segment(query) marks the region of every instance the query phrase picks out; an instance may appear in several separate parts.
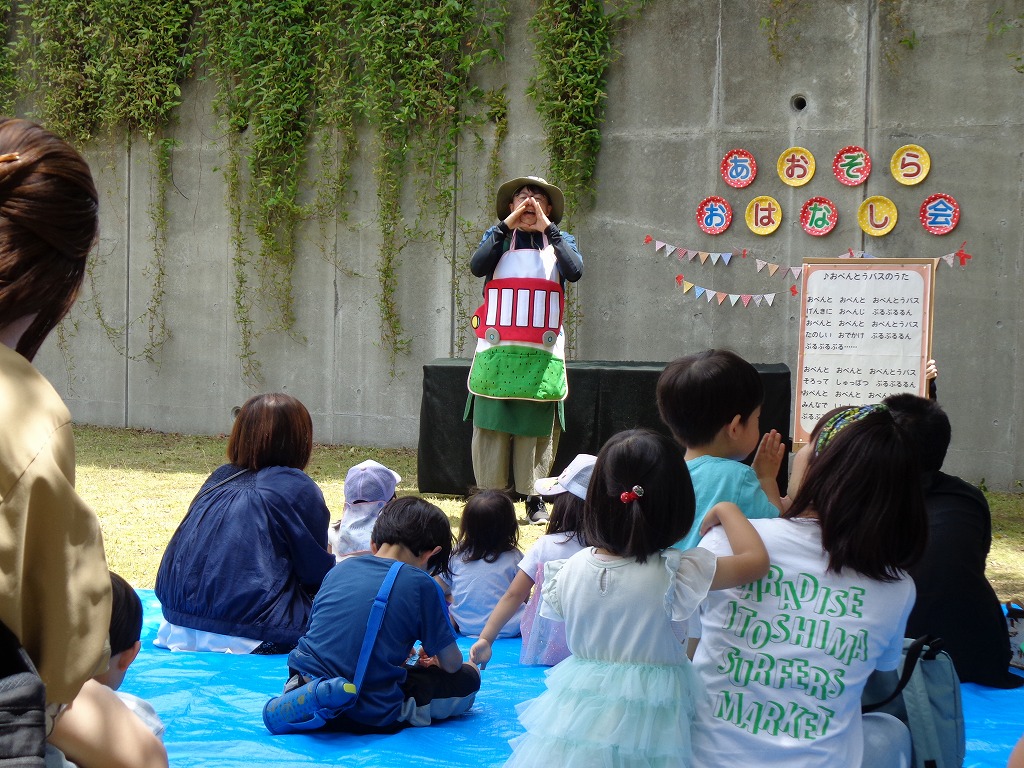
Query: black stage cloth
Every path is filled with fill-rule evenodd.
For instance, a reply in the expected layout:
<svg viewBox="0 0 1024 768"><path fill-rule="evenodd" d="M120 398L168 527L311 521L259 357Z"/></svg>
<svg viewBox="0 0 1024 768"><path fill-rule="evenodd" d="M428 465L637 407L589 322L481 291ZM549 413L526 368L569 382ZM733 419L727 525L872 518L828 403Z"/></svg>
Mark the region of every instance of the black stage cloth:
<svg viewBox="0 0 1024 768"><path fill-rule="evenodd" d="M655 395L657 379L667 363L606 361L568 361L567 368L569 395L565 403L565 431L561 436L552 471L555 476L579 453L597 454L605 441L614 434L625 429L645 427L669 434L657 411ZM472 423L463 419L468 394L466 384L470 366L470 360L441 358L424 366L418 450L418 487L421 493L464 495L475 484L471 456ZM775 429L784 436L790 435L791 405L790 371L785 364L754 364L764 382L765 396L760 419L762 433ZM785 495L788 461L788 453L779 474L780 490Z"/></svg>

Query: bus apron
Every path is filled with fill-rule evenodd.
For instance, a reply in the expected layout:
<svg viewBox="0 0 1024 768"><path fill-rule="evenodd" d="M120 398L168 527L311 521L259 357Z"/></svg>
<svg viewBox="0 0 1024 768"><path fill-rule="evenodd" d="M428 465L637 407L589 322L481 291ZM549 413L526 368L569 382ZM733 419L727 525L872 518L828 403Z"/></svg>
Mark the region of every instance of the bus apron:
<svg viewBox="0 0 1024 768"><path fill-rule="evenodd" d="M516 248L516 237L513 231L510 247L497 264L491 280L484 286L484 302L474 314L471 323L478 339L468 381L469 392L479 397L547 402L562 402L568 393L565 365L564 334L562 326L564 299L554 248L544 235L542 250Z"/></svg>

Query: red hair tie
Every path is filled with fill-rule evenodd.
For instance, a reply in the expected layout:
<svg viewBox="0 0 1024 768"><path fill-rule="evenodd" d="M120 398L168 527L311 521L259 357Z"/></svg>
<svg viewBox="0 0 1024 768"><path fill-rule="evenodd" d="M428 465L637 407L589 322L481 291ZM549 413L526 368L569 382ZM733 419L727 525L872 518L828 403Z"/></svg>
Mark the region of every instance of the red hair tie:
<svg viewBox="0 0 1024 768"><path fill-rule="evenodd" d="M630 491L623 492L620 496L620 500L625 504L635 500L644 495L644 489L638 485L634 485Z"/></svg>

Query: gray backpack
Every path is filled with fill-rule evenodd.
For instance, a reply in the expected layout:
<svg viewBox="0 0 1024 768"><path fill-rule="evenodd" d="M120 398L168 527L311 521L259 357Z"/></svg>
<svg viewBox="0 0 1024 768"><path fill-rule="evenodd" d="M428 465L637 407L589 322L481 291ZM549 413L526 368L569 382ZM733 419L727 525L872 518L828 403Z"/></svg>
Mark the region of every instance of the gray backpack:
<svg viewBox="0 0 1024 768"><path fill-rule="evenodd" d="M0 768L43 768L46 737L45 708L45 687L26 651L6 625L0 622Z"/></svg>
<svg viewBox="0 0 1024 768"><path fill-rule="evenodd" d="M942 640L927 635L920 638L904 640L903 657L899 668L900 680L894 691L881 701L862 704L862 712L881 711L896 716L908 726L911 734L915 768L962 768L966 749L960 683L951 658L942 648ZM867 688L863 699L869 698Z"/></svg>

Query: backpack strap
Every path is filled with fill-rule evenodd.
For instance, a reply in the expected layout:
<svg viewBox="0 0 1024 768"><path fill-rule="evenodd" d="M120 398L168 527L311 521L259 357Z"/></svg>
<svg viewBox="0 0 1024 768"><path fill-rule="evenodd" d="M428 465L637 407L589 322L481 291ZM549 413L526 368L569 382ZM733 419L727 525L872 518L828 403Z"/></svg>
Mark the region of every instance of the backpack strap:
<svg viewBox="0 0 1024 768"><path fill-rule="evenodd" d="M872 712L888 704L903 692L909 683L919 660L925 653L925 647L931 648L932 644L941 642L929 635L925 635L916 639L905 649L904 654L903 666L900 678L894 690L883 700L872 704L862 705L862 713Z"/></svg>
<svg viewBox="0 0 1024 768"><path fill-rule="evenodd" d="M362 690L362 683L377 636L385 613L390 592L404 563L396 561L391 566L375 598L371 608L354 676L353 682L358 692Z"/></svg>

